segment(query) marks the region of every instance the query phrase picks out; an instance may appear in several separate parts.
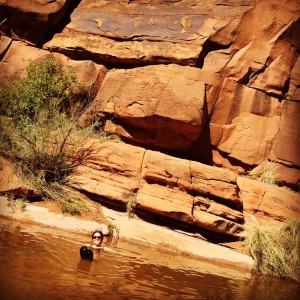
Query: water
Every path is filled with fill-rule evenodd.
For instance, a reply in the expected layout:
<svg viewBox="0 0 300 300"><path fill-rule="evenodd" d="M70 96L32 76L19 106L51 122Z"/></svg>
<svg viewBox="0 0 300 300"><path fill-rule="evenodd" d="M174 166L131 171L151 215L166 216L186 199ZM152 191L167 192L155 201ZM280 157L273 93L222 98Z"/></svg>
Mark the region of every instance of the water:
<svg viewBox="0 0 300 300"><path fill-rule="evenodd" d="M0 299L126 299L286 299L298 299L299 285L293 282L261 276L252 276L247 272L240 270L234 270L176 254L160 251L154 248L141 246L121 241L105 241L105 245L116 252L102 252L98 260L91 262L80 260L79 249L82 243L89 242L89 237L79 234L70 233L55 229L21 223L0 218Z"/></svg>

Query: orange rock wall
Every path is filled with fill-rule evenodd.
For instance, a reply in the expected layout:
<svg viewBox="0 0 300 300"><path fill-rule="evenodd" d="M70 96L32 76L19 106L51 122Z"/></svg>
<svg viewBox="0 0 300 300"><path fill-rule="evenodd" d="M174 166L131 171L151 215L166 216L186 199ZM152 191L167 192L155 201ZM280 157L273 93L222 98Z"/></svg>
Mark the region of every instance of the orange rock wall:
<svg viewBox="0 0 300 300"><path fill-rule="evenodd" d="M53 55L74 68L77 74L90 88L92 104L79 121L80 126L85 126L96 120L104 121L106 134L117 133L125 143L104 148L74 176L74 185L96 197L125 204L134 193L138 209L194 226L231 235L239 235L244 220L278 220L299 217L299 195L300 177L300 125L300 60L299 56L300 44L300 8L298 0L217 0L207 1L183 0L179 1L151 0L116 1L112 0L50 1L0 1L0 81L9 80L16 71L26 67L29 61L38 61L44 56ZM258 181L260 175L270 164L279 187L266 186Z"/></svg>

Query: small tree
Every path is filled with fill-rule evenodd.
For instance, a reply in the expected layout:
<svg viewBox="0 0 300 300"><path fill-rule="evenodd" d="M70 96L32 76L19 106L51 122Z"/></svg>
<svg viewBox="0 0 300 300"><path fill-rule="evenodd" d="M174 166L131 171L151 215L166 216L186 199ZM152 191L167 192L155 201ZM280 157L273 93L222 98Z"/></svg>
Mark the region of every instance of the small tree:
<svg viewBox="0 0 300 300"><path fill-rule="evenodd" d="M78 81L71 69L64 70L62 64L51 56L43 60L40 64L30 63L27 69L9 84L0 86L0 111L2 115L0 119L0 153L13 161L27 181L44 196L54 198L62 191L57 184L64 184L67 176L73 168L79 164L87 152L77 152L78 148L83 145L84 141L93 131L94 123L90 128L80 129L76 127L77 119L88 104L85 87Z"/></svg>

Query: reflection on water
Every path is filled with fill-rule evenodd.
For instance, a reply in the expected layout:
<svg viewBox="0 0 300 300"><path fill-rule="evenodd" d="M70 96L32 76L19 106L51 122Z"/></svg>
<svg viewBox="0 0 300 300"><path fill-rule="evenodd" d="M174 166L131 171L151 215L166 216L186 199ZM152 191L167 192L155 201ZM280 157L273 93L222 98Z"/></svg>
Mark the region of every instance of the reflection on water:
<svg viewBox="0 0 300 300"><path fill-rule="evenodd" d="M299 292L299 285L293 282L260 276L251 276L241 270L236 271L183 256L159 251L150 247L143 247L119 241L115 245L106 240L106 245L115 250L115 253L107 252L100 253L98 260L92 262L80 260L79 251L81 244L88 241L84 235L69 233L54 229L40 227L35 225L26 225L12 221L0 219L0 299L165 299L297 299Z"/></svg>

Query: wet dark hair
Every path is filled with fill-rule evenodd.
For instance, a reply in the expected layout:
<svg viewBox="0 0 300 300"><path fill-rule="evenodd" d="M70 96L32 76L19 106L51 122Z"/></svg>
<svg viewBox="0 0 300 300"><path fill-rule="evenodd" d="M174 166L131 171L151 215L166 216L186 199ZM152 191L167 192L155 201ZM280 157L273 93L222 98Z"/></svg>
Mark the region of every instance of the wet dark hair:
<svg viewBox="0 0 300 300"><path fill-rule="evenodd" d="M82 246L80 249L80 255L81 259L92 261L93 259L93 252L85 246Z"/></svg>
<svg viewBox="0 0 300 300"><path fill-rule="evenodd" d="M99 230L97 230L93 232L92 235L92 239L93 239L95 234L98 233L100 234L100 239L102 243L104 237L102 232Z"/></svg>

